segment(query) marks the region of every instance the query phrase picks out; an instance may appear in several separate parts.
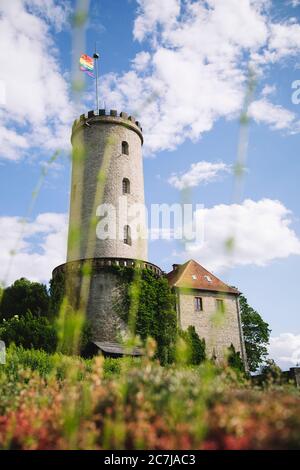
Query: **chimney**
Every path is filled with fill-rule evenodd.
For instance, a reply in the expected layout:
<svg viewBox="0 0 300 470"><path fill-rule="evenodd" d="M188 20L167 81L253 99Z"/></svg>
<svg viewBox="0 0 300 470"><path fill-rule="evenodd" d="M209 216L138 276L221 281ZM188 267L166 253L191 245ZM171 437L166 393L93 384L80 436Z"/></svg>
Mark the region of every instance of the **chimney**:
<svg viewBox="0 0 300 470"><path fill-rule="evenodd" d="M180 265L178 264L174 264L172 265L173 267L173 271L177 270Z"/></svg>

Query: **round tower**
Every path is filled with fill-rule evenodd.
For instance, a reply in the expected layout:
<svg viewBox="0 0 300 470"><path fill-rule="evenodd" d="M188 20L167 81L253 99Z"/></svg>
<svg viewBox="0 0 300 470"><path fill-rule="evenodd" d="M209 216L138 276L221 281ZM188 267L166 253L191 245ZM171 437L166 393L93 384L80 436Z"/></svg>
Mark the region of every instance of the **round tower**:
<svg viewBox="0 0 300 470"><path fill-rule="evenodd" d="M143 138L141 125L131 116L112 110L108 113L100 109L98 114L91 110L73 123L71 140L73 148L67 263L56 268L53 272L53 279L59 282L65 277L66 281L66 291L69 303L76 309L84 310L92 325L93 340L99 344L104 345L117 341L120 333L126 331L126 327L115 310L115 302L119 294L121 285L117 270L112 269L112 266L136 267L149 269L157 275L161 274L161 269L147 261L147 239L144 194L142 151Z"/></svg>
<svg viewBox="0 0 300 470"><path fill-rule="evenodd" d="M144 203L144 190L142 152L143 136L139 123L125 113L118 114L113 109L107 116L104 110L100 110L98 115L91 111L74 122L72 130L73 161L70 212L69 243L67 261L90 258L114 257L147 260L146 219L143 213ZM76 236L80 237L80 243L76 243Z"/></svg>

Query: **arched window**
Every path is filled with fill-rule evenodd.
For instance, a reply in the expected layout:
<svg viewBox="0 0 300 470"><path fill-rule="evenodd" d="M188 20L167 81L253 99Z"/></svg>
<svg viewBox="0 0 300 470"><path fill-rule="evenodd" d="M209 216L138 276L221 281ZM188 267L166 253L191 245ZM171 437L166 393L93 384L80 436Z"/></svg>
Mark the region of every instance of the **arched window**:
<svg viewBox="0 0 300 470"><path fill-rule="evenodd" d="M129 179L125 178L124 178L122 182L122 190L123 194L130 194L130 183Z"/></svg>
<svg viewBox="0 0 300 470"><path fill-rule="evenodd" d="M128 142L124 141L122 143L122 154L129 155L129 147Z"/></svg>
<svg viewBox="0 0 300 470"><path fill-rule="evenodd" d="M131 230L129 225L125 225L124 228L124 244L130 245L130 247L132 243L131 238Z"/></svg>

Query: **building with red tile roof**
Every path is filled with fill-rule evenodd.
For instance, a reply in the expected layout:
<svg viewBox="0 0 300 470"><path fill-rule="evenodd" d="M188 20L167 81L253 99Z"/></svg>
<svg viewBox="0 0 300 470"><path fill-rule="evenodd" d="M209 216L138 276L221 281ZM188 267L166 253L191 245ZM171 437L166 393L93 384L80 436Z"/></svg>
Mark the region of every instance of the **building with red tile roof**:
<svg viewBox="0 0 300 470"><path fill-rule="evenodd" d="M173 264L173 270L166 275L169 283L176 295L176 306L179 326L183 329L187 329L189 325L194 326L200 338L204 338L206 343L206 348L208 357L214 357L219 361L224 360L228 348L232 344L240 354L246 366L246 356L241 324L239 304L239 292L236 288L229 286L194 260L190 260L181 265L177 264Z"/></svg>

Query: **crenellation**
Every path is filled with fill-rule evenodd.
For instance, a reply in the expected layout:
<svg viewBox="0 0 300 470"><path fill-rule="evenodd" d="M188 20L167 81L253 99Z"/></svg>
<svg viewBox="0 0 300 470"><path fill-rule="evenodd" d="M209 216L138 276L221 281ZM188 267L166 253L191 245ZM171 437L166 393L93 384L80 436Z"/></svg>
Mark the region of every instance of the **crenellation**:
<svg viewBox="0 0 300 470"><path fill-rule="evenodd" d="M83 127L88 119L90 125L94 124L98 124L101 122L107 123L112 122L115 124L124 126L135 131L139 135L143 144L143 139L142 128L139 121L136 121L132 115L128 117L128 113L122 112L118 115L117 110L113 110L107 111L104 109L99 109L98 114L93 110L88 111L86 114L82 114L79 119L80 120L76 119L73 123L72 129L72 133L71 142L73 136L78 130L82 125Z"/></svg>

